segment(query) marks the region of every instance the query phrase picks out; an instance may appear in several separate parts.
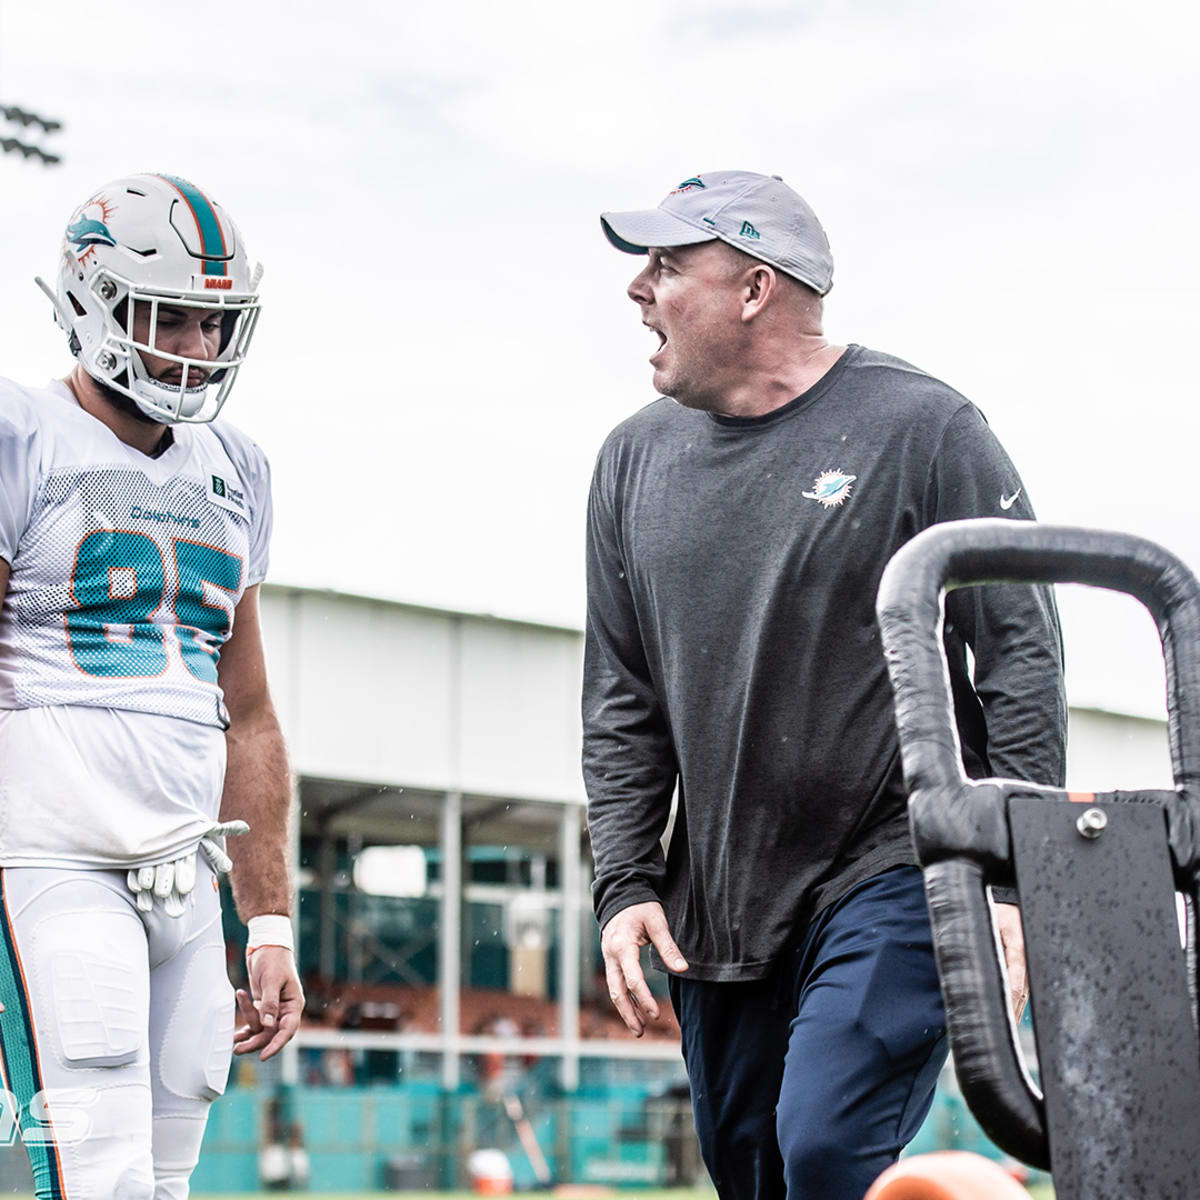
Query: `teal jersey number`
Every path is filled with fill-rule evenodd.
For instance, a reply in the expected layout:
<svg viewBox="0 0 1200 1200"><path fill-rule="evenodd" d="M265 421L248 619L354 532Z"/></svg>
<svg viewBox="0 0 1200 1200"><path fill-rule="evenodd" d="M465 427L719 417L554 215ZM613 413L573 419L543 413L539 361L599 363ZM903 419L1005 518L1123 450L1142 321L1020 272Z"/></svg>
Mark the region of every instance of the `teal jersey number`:
<svg viewBox="0 0 1200 1200"><path fill-rule="evenodd" d="M230 626L227 610L220 605L205 603L203 584L207 582L227 592L237 592L242 576L242 559L209 545L176 539L173 544L180 587L175 604L178 635L184 663L193 675L209 683L217 684L217 666L219 647L229 636ZM211 643L205 636L217 639Z"/></svg>
<svg viewBox="0 0 1200 1200"><path fill-rule="evenodd" d="M103 677L151 677L163 674L168 666L167 628L150 620L167 599L163 555L153 538L137 532L100 530L86 536L79 546L70 584L71 597L80 608L64 615L68 643L74 662L84 674ZM173 546L178 587L172 604L177 623L176 633L184 664L197 679L216 684L219 647L230 634L230 620L226 608L205 601L205 583L235 593L242 578L242 558L204 544L175 539Z"/></svg>
<svg viewBox="0 0 1200 1200"><path fill-rule="evenodd" d="M141 533L100 530L85 537L79 546L71 582L71 596L81 608L65 615L68 644L75 662L81 671L92 676L157 676L165 672L168 662L161 628L150 623L149 618L162 601L165 588L163 558L153 538Z"/></svg>

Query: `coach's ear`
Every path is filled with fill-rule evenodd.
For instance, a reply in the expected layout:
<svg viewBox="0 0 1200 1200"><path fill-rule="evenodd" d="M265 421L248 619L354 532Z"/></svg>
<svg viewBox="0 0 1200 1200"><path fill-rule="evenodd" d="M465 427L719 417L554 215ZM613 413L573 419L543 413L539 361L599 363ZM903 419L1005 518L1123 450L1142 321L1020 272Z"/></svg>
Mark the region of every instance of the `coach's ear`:
<svg viewBox="0 0 1200 1200"><path fill-rule="evenodd" d="M774 268L764 262L756 262L745 270L740 281L741 287L741 320L745 323L752 321L765 311L778 294L780 281Z"/></svg>

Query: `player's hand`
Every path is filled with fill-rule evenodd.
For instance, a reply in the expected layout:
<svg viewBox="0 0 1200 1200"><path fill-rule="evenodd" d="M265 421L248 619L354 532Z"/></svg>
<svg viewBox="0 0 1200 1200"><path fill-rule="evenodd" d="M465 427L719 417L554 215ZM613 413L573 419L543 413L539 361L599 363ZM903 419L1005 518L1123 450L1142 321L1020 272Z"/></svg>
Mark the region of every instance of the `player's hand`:
<svg viewBox="0 0 1200 1200"><path fill-rule="evenodd" d="M1011 1005L1015 1020L1019 1022L1026 1006L1029 994L1022 923L1019 908L1014 904L998 903L994 907L1007 971Z"/></svg>
<svg viewBox="0 0 1200 1200"><path fill-rule="evenodd" d="M627 1027L638 1037L642 1036L645 1026L643 1014L658 1019L659 1009L642 972L639 955L642 947L652 944L668 968L677 972L687 971L688 965L671 937L663 908L657 901L634 904L618 912L603 927L601 943L610 998Z"/></svg>
<svg viewBox="0 0 1200 1200"><path fill-rule="evenodd" d="M292 951L282 947L266 945L255 949L248 962L250 990L238 989L236 995L239 1023L234 1035L234 1054L242 1055L261 1049L260 1060L265 1061L277 1053L292 1037L298 1029L305 1001Z"/></svg>

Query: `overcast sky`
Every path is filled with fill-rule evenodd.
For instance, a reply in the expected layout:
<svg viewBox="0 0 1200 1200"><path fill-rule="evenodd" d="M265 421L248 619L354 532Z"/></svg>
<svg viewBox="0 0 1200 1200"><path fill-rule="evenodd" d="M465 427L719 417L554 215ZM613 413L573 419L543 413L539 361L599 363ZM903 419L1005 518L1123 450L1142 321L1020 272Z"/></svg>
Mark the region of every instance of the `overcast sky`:
<svg viewBox="0 0 1200 1200"><path fill-rule="evenodd" d="M654 341L623 292L636 261L611 250L598 231L600 209L652 206L684 176L725 167L779 173L813 204L830 234L837 270L826 316L829 335L896 353L946 380L980 405L1018 464L1042 519L1143 532L1200 567L1194 464L1200 426L1191 353L1199 311L1196 6L1167 0L1016 0L983 6L944 0L819 0L807 3L613 0L602 6L544 2L241 3L234 7L126 0L107 5L0 0L0 97L64 119L63 166L49 171L0 155L0 374L36 384L67 369L66 347L31 279L53 273L62 228L73 207L105 180L139 169L182 174L209 190L232 212L265 268L261 330L225 414L264 444L274 468L277 517L273 579L570 625L582 622L582 512L594 454L608 429L653 397L647 360ZM1130 600L1069 594L1063 598L1073 699L1117 709L1160 711L1162 682L1152 624Z"/></svg>

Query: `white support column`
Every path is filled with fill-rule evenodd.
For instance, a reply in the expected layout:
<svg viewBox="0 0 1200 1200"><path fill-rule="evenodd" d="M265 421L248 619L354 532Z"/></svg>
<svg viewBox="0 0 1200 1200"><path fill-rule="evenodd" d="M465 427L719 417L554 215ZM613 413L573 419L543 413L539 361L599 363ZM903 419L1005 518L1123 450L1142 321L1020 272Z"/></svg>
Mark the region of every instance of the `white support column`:
<svg viewBox="0 0 1200 1200"><path fill-rule="evenodd" d="M439 939L439 976L442 1055L442 1085L447 1090L457 1090L460 1078L460 1029L462 854L462 794L448 791L445 796L441 822L442 884Z"/></svg>
<svg viewBox="0 0 1200 1200"><path fill-rule="evenodd" d="M299 912L300 837L301 815L301 796L298 776L293 773L291 777L291 800L288 816L288 850L290 885L293 890L292 921L298 971L303 971L303 965L300 961ZM280 1054L281 1082L287 1086L294 1086L299 1080L298 1047L294 1037L283 1049Z"/></svg>
<svg viewBox="0 0 1200 1200"><path fill-rule="evenodd" d="M317 876L319 887L320 918L319 933L319 953L318 957L320 974L326 980L332 981L336 977L337 969L336 940L337 933L334 912L337 897L334 885L336 870L336 842L327 822L323 821L320 827L319 863Z"/></svg>
<svg viewBox="0 0 1200 1200"><path fill-rule="evenodd" d="M581 964L581 899L582 867L580 851L581 827L581 810L577 804L569 803L563 807L560 828L560 860L562 905L560 917L559 989L560 1035L565 1043L561 1069L561 1084L566 1093L577 1091L579 1084L579 1007Z"/></svg>
<svg viewBox="0 0 1200 1200"><path fill-rule="evenodd" d="M362 894L356 885L348 893L346 937L348 979L354 983L361 983L364 978L366 961L365 957L364 928L362 915L363 903ZM347 840L348 859L353 865L363 848L363 839L360 833L352 833Z"/></svg>

